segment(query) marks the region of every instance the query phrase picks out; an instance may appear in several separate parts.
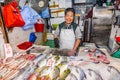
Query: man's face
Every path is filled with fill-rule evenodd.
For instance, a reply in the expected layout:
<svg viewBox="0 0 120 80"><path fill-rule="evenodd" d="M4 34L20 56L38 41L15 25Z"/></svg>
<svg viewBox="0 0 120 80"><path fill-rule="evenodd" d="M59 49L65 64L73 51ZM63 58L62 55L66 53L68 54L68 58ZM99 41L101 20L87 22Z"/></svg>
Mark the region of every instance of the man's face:
<svg viewBox="0 0 120 80"><path fill-rule="evenodd" d="M73 12L70 11L66 13L65 18L66 24L71 24L72 23L74 19L74 15Z"/></svg>

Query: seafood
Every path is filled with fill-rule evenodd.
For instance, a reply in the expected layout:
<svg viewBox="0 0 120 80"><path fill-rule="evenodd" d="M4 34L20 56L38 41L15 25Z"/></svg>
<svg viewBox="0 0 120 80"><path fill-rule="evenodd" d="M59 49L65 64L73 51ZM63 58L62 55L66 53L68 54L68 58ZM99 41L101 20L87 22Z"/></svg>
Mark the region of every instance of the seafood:
<svg viewBox="0 0 120 80"><path fill-rule="evenodd" d="M85 71L86 77L87 78L83 80L103 80L100 74L95 71L91 69L89 69Z"/></svg>
<svg viewBox="0 0 120 80"><path fill-rule="evenodd" d="M60 71L58 67L56 66L54 67L53 67L49 75L51 80L55 80L53 79L57 80L56 79L59 75Z"/></svg>
<svg viewBox="0 0 120 80"><path fill-rule="evenodd" d="M71 73L70 69L66 68L68 69L64 70L64 73L63 71L57 79L58 80L65 80L66 77Z"/></svg>
<svg viewBox="0 0 120 80"><path fill-rule="evenodd" d="M103 68L100 72L100 73L103 78L103 80L120 80L120 73L116 68L112 66L110 66ZM103 73L104 73L104 74L103 75Z"/></svg>
<svg viewBox="0 0 120 80"><path fill-rule="evenodd" d="M45 66L42 68L42 71L40 73L41 76L49 75L51 72L51 67Z"/></svg>
<svg viewBox="0 0 120 80"><path fill-rule="evenodd" d="M78 79L77 78L73 73L70 73L66 78L65 80L80 80Z"/></svg>

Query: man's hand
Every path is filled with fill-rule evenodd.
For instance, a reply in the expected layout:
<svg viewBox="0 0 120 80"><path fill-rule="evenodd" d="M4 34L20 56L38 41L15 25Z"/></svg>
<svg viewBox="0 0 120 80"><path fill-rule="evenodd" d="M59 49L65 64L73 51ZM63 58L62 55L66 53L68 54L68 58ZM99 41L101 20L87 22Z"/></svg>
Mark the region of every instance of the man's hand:
<svg viewBox="0 0 120 80"><path fill-rule="evenodd" d="M68 56L75 56L76 51L72 49L73 50L68 51Z"/></svg>

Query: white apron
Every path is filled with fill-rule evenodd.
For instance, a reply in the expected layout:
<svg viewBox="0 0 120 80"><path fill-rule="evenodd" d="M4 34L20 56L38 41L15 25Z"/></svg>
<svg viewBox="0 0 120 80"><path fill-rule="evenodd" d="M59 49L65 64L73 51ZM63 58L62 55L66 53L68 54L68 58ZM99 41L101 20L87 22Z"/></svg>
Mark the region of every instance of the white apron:
<svg viewBox="0 0 120 80"><path fill-rule="evenodd" d="M75 41L75 36L74 31L71 27L71 29L61 29L60 36L60 43L59 46L60 44L60 49L73 49Z"/></svg>

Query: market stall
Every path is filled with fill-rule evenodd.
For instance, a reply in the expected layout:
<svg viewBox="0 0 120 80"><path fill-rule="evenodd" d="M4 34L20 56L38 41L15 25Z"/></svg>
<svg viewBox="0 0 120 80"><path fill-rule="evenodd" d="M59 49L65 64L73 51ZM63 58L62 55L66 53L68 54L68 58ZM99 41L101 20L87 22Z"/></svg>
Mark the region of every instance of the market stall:
<svg viewBox="0 0 120 80"><path fill-rule="evenodd" d="M0 58L0 80L120 80L120 66L119 68L120 60L120 48L115 51L111 52L108 47L100 47L95 42L91 42L93 25L99 24L103 24L112 25L112 27L110 39L115 37L114 42L119 43L120 40L115 38L117 35L119 39L119 20L117 26L112 23L112 19L115 15L111 9L115 8L112 4L112 6L107 5L110 2L106 2L106 6L101 7L93 0L48 0L50 1L44 0L19 0L14 1L10 0L11 1L6 1L10 4L4 4L4 1L0 2L1 13L0 20L1 18L0 29L0 43ZM14 19L18 17L14 17L13 15L9 16L7 9L11 7L16 8L10 12L16 16L16 12L19 14L19 19ZM103 34L99 34L103 37L98 38L100 42L104 39L107 40ZM7 41L7 44L2 38L3 35ZM102 26L100 32L105 32L102 30L104 26ZM59 36L55 37L55 32ZM64 35L64 38L59 38ZM72 6L74 8L68 8ZM59 28L58 33L56 32ZM21 8L18 8L18 4L19 6ZM11 21L15 20L15 22ZM63 42L63 44L59 44ZM65 10L65 15L64 13ZM71 18L72 15L72 20ZM75 16L75 21L74 19ZM71 44L68 43L73 43Z"/></svg>
<svg viewBox="0 0 120 80"><path fill-rule="evenodd" d="M118 64L119 64L120 60L115 58L111 57L106 49L101 49L90 46L81 47L78 53L78 56L61 56L61 52L62 53L64 52L59 50L60 49L51 48L43 46L35 46L35 44L32 48L24 52L21 52L13 56L13 57L1 60L0 71L1 79L4 80L12 79L15 80L97 80L95 79L104 80L119 80L120 78L120 68ZM28 53L30 54L25 54Z"/></svg>

